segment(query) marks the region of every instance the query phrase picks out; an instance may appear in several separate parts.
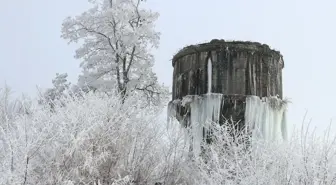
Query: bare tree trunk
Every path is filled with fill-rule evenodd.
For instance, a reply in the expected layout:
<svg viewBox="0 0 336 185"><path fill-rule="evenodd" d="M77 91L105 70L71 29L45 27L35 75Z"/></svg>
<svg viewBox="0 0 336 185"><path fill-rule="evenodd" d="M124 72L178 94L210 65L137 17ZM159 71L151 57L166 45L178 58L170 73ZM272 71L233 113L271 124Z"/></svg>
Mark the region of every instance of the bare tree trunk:
<svg viewBox="0 0 336 185"><path fill-rule="evenodd" d="M27 181L28 171L29 158L27 155L26 162L25 172L23 185L25 185Z"/></svg>
<svg viewBox="0 0 336 185"><path fill-rule="evenodd" d="M12 148L11 151L12 149L11 154L11 172L15 171L14 170L14 153Z"/></svg>

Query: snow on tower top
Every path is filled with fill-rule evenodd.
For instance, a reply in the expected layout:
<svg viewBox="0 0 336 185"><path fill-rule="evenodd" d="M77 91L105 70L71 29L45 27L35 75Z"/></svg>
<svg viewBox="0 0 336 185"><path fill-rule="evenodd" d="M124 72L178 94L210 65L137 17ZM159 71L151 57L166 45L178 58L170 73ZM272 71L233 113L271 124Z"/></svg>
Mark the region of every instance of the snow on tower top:
<svg viewBox="0 0 336 185"><path fill-rule="evenodd" d="M221 40L215 39L214 39L209 42L200 44L192 45L187 46L182 49L176 54L174 56L172 62L173 66L176 61L180 58L195 52L206 52L220 49L221 50L226 50L238 52L258 53L263 55L266 56L278 57L281 59L278 61L283 63L283 58L282 54L278 51L274 49L272 49L266 44L262 44L258 42L244 41L226 41L222 39Z"/></svg>

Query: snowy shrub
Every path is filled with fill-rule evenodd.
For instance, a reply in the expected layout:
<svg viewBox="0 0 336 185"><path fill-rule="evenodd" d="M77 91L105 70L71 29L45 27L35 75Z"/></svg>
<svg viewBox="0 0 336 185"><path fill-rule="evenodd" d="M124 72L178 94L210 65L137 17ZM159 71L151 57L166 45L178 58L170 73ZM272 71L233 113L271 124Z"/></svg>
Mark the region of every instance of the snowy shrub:
<svg viewBox="0 0 336 185"><path fill-rule="evenodd" d="M203 144L203 151L200 158L193 162L189 162L187 172L188 176L186 184L233 184L249 185L270 184L313 184L336 184L336 146L335 139L331 140L327 137L320 138L316 137L311 133L311 137L306 130L302 128L301 133L297 132L288 143L270 143L266 141L255 141L251 147L251 139L244 131L240 132L231 129L233 126L226 125L220 126L217 124L212 124L213 131L212 144Z"/></svg>
<svg viewBox="0 0 336 185"><path fill-rule="evenodd" d="M308 135L303 128L301 133L296 133L288 143L277 144L264 142L250 142L250 138L243 132L232 131L229 125L220 126L212 123L212 143L207 145L202 142L202 150L200 156L194 158L189 151L190 138L186 129L181 129L178 123L172 124L167 128L164 119L160 118L162 106L148 107L142 107L143 103L135 96L122 103L119 96L109 96L97 93L89 93L80 98L64 99L66 106L55 106L53 113L47 108L34 103L29 109L31 113L19 113L7 120L5 125L1 119L0 130L0 184L63 184L68 185L85 184L100 185L111 184L115 185L148 184L187 184L207 184L211 185L226 184L256 185L261 184L336 184L336 163L335 158L336 146L335 141Z"/></svg>
<svg viewBox="0 0 336 185"><path fill-rule="evenodd" d="M12 100L11 93L12 93L9 87L5 86L4 88L0 88L0 124L4 124L10 120L14 119L17 114L29 114L32 102L29 98L23 95L18 99Z"/></svg>
<svg viewBox="0 0 336 185"><path fill-rule="evenodd" d="M158 181L170 178L175 180L179 179L177 168L180 164L175 159L181 161L181 157L177 157L177 151L181 151L178 138L171 138L175 133L167 132L163 124L158 118L158 107L149 107L145 109L139 106L139 101L136 97L130 98L123 104L119 102L119 97L107 97L105 94L85 94L84 99L70 99L66 102L66 106L56 107L52 113L47 108L35 106L32 114L21 114L9 124L1 125L0 132L0 184L122 184L127 181L136 184L153 184Z"/></svg>

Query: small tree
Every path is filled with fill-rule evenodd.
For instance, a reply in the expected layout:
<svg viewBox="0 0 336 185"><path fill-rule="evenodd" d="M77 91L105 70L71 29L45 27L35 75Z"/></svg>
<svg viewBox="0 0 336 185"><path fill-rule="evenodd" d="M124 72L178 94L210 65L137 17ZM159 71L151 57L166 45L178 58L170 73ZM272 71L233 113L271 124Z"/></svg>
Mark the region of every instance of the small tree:
<svg viewBox="0 0 336 185"><path fill-rule="evenodd" d="M142 8L143 0L98 0L94 1L89 1L95 6L77 17L69 17L64 21L62 29L62 38L69 40L69 43L79 41L83 41L82 45L76 52L75 58L82 59L81 66L83 70L83 74L79 77L79 86L84 87L88 87L92 90L97 90L108 92L116 86L123 102L130 93L138 93L152 102L158 100L159 96L168 92L166 88L158 84L157 78L155 74L152 70L154 63L154 58L150 51L151 48L157 48L159 43L159 37L160 33L154 30L155 22L159 14Z"/></svg>
<svg viewBox="0 0 336 185"><path fill-rule="evenodd" d="M40 104L49 104L49 106L53 109L55 101L61 100L65 95L69 94L70 84L71 83L67 81L67 77L68 77L67 73L63 73L63 74L56 73L56 77L52 80L53 87L46 90L39 101Z"/></svg>

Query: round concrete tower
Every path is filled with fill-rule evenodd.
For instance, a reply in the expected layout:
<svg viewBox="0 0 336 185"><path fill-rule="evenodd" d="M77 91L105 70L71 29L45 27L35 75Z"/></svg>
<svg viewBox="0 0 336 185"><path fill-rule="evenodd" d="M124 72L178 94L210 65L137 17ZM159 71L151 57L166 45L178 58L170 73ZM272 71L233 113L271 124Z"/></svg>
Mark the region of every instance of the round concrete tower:
<svg viewBox="0 0 336 185"><path fill-rule="evenodd" d="M173 74L172 101L168 104L176 110L174 116L181 121L188 115L187 108L181 105L181 100L188 95L202 95L210 93L217 93L223 95L221 109L221 119L230 119L234 121L240 121L240 126L244 125L244 117L246 96L251 95L262 97L278 96L281 99L283 95L282 86L282 70L284 66L283 58L279 51L273 50L267 45L254 42L213 40L211 42L202 44L188 46L179 51L173 58L172 63L174 70Z"/></svg>

